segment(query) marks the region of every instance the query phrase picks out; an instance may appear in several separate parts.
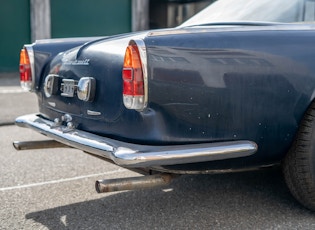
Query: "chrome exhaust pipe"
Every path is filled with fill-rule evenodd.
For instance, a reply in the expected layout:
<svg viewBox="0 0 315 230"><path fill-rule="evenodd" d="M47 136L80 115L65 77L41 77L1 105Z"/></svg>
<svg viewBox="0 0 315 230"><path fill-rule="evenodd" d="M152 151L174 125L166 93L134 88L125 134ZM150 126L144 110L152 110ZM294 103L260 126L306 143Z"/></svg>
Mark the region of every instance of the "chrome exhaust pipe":
<svg viewBox="0 0 315 230"><path fill-rule="evenodd" d="M13 145L16 150L22 150L39 149L51 148L66 147L70 147L54 140L41 140L39 141L15 141L14 140Z"/></svg>
<svg viewBox="0 0 315 230"><path fill-rule="evenodd" d="M100 180L96 181L95 186L97 192L100 193L113 192L117 191L132 190L141 189L152 188L160 186L168 185L176 175L174 174L169 174L163 173L165 174L159 174L137 177L122 178L116 179L110 179Z"/></svg>

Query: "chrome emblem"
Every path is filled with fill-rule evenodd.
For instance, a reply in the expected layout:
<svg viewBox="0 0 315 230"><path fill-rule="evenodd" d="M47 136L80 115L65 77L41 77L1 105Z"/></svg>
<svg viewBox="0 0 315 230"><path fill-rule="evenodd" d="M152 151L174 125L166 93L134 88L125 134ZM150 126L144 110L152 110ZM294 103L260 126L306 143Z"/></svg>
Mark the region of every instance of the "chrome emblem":
<svg viewBox="0 0 315 230"><path fill-rule="evenodd" d="M90 63L90 59L78 60L69 60L68 58L64 57L62 59L63 64L66 65L75 65L80 66L80 65L84 66L88 66Z"/></svg>

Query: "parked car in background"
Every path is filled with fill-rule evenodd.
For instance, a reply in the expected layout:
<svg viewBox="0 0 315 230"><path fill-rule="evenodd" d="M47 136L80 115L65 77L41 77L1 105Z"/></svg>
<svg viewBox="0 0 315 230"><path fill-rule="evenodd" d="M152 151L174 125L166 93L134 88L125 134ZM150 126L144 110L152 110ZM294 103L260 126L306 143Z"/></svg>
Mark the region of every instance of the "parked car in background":
<svg viewBox="0 0 315 230"><path fill-rule="evenodd" d="M307 208L315 211L315 26L314 22L315 0L219 0L176 28L146 31L100 38L81 38L42 40L30 45L25 45L21 52L20 70L22 87L35 93L38 97L39 113L22 116L16 119L17 126L30 128L51 138L52 142L13 142L17 149L61 146L57 143L76 148L125 168L144 173L145 177L96 181L97 192L102 192L149 187L169 183L176 175L246 170L262 168L281 164L287 184L293 195Z"/></svg>

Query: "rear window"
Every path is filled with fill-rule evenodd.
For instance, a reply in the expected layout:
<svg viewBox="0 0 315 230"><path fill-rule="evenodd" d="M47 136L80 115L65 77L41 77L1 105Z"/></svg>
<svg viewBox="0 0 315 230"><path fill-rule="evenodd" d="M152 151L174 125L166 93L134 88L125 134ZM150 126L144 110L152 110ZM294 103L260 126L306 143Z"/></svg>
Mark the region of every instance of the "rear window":
<svg viewBox="0 0 315 230"><path fill-rule="evenodd" d="M299 22L308 20L313 21L315 12L314 5L314 0L218 0L182 24L182 26L186 26L219 22L253 21L272 22L281 22L285 23L294 22Z"/></svg>

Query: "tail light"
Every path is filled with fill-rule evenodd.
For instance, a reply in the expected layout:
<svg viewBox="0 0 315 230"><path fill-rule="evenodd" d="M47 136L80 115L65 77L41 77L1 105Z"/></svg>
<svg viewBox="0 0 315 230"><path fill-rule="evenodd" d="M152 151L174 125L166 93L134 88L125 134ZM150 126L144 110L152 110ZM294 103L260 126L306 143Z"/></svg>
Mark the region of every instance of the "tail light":
<svg viewBox="0 0 315 230"><path fill-rule="evenodd" d="M21 86L23 89L31 91L33 89L34 83L34 68L32 68L34 63L33 60L33 51L30 46L28 49L26 46L21 50L20 55L20 63L19 67L20 75L20 80Z"/></svg>
<svg viewBox="0 0 315 230"><path fill-rule="evenodd" d="M123 69L122 75L123 81L123 100L125 107L129 109L142 110L146 107L147 101L147 69L146 49L143 40L133 40L130 41L125 53Z"/></svg>

